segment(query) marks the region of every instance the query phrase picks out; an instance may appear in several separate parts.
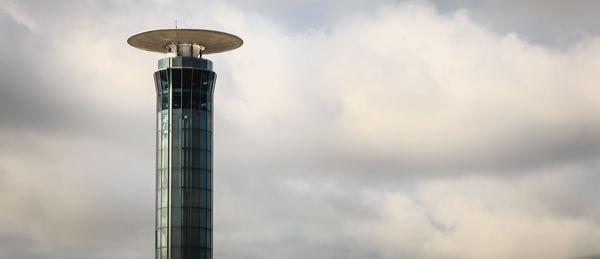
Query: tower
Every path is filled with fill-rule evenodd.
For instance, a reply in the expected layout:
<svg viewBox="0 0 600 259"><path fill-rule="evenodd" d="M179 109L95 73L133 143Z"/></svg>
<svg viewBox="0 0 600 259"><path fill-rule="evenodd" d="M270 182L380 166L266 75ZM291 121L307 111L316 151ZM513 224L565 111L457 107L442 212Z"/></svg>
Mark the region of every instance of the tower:
<svg viewBox="0 0 600 259"><path fill-rule="evenodd" d="M212 61L202 58L202 55L222 52L236 49L244 43L238 36L216 31L191 29L163 29L143 32L130 37L127 42L132 46L144 50L172 54L158 61L158 70L154 73L155 87L157 92L156 119L157 124L156 147L156 205L155 228L155 259L178 259L182 258L205 259L212 259L212 227L213 137L213 97L216 75L212 70Z"/></svg>

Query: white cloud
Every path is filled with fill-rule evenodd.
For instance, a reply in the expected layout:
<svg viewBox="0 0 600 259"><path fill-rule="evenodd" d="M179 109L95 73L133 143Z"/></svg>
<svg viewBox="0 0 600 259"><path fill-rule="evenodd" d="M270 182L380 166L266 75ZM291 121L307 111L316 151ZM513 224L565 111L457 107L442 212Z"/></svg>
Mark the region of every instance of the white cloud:
<svg viewBox="0 0 600 259"><path fill-rule="evenodd" d="M310 256L314 258L567 258L598 253L596 244L600 237L597 181L595 173L585 168L565 167L548 170L542 170L511 178L480 176L439 179L411 183L409 188L397 188L407 183L396 182L390 185L368 186L349 183L331 176L310 174L303 178L284 185L285 176L257 181L250 176L246 177L253 187L235 186L236 191L221 192L216 201L220 205L215 218L217 226L223 226L222 231L215 232L216 242L236 249L217 249L222 258L237 258L244 255L266 258ZM296 189L300 181L303 191Z"/></svg>
<svg viewBox="0 0 600 259"><path fill-rule="evenodd" d="M563 51L527 43L514 34L496 35L472 23L464 11L450 16L440 16L431 7L409 4L382 8L375 15L356 15L326 31L311 31L296 35L288 35L272 27L250 26L242 33L248 44L224 63L234 66L233 81L219 82L233 87L219 90L218 103L246 134L230 142L254 146L263 141L262 149L272 156L317 153L310 159L342 162L352 157L352 164L364 162L370 165L380 163L395 164L401 168L458 169L537 166L543 164L581 158L585 153L595 155L599 145L599 95L594 81L600 47L598 38L592 38Z"/></svg>

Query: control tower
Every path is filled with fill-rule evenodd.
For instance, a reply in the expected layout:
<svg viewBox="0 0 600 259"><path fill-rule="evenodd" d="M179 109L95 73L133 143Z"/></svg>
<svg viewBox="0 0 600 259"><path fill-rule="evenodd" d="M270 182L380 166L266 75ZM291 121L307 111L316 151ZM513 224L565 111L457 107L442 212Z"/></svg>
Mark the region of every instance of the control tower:
<svg viewBox="0 0 600 259"><path fill-rule="evenodd" d="M155 259L178 259L182 258L205 259L212 259L213 193L213 97L216 75L212 70L212 61L202 58L203 55L228 51L239 47L244 43L238 36L216 31L192 29L162 29L143 32L130 37L127 41L129 45L143 50L171 54L158 61L158 69L154 74L154 78L157 95L156 110L157 114L156 159L156 205L155 228Z"/></svg>

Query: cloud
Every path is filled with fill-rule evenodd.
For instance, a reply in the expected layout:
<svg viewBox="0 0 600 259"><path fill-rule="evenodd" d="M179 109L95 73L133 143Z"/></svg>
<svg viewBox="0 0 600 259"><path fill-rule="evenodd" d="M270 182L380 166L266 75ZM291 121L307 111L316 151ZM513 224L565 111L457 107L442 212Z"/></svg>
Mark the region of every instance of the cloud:
<svg viewBox="0 0 600 259"><path fill-rule="evenodd" d="M477 176L423 181L402 189L402 183L374 188L363 185L349 183L328 175L311 174L300 179L288 180L283 176L252 182L252 187L240 185L233 186L232 190L220 191L215 204L221 204L215 215L216 224L223 226L222 231L215 232L216 243L228 244L232 249L218 249L218 255L225 258L237 258L241 255L252 255L258 258L272 258L308 256L314 258L536 258L565 258L598 253L596 242L600 236L597 191L594 185L599 180L593 169L568 167L540 171L508 179L488 176ZM588 208L587 212L578 213L573 208ZM580 190L573 195L573 189Z"/></svg>
<svg viewBox="0 0 600 259"><path fill-rule="evenodd" d="M258 26L235 28L240 31L251 30L243 35L248 44L224 63L236 66L232 81L219 82L236 88L218 89L217 109L224 106L227 123L236 124L243 132L221 141L232 150L236 146L260 146L263 152L257 153L249 149L225 156L234 161L246 160L265 161L259 157L276 157L283 163L292 163L299 154L305 163L317 168L333 165L334 169L368 171L418 172L518 169L590 159L598 155L599 140L598 101L594 78L600 46L596 37L563 51L527 43L514 34L496 35L472 23L464 11L448 16L439 15L430 7L418 5L400 5L381 9L374 15L357 15L342 22L329 32L309 31L303 34L290 36L272 27Z"/></svg>
<svg viewBox="0 0 600 259"><path fill-rule="evenodd" d="M71 3L63 0L46 6L35 1L3 3L0 30L9 37L0 39L2 91L0 107L0 200L8 213L0 213L0 238L16 245L3 245L13 258L141 258L152 256L153 236L154 96L151 74L158 56L134 50L124 43L127 37L139 31L170 24L177 14L198 16L197 26L229 31L242 37L246 44L235 52L211 56L219 76L215 99L215 258L562 258L599 253L595 245L600 238L598 171L600 96L594 80L600 52L599 38L589 37L562 49L530 43L517 33L495 33L474 21L468 10L441 14L431 3L390 4L342 15L329 25L289 31L281 22L222 2L205 5L152 1L137 5L108 2Z"/></svg>

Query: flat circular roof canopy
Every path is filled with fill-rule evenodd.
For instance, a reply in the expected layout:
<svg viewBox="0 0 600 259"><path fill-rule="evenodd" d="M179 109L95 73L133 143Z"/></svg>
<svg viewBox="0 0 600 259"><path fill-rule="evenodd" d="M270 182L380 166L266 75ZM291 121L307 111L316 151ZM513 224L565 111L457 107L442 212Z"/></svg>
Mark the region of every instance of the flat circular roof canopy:
<svg viewBox="0 0 600 259"><path fill-rule="evenodd" d="M201 54L208 54L224 52L238 48L243 44L242 39L234 35L217 31L197 29L161 29L143 32L132 36L127 40L129 45L143 50L162 53L168 53L167 46L172 43L195 44L205 47Z"/></svg>

